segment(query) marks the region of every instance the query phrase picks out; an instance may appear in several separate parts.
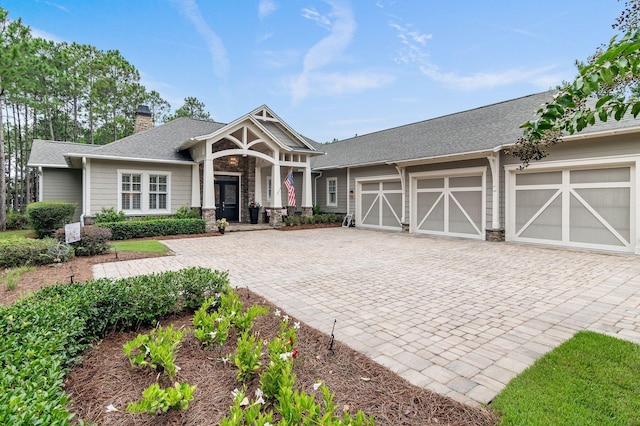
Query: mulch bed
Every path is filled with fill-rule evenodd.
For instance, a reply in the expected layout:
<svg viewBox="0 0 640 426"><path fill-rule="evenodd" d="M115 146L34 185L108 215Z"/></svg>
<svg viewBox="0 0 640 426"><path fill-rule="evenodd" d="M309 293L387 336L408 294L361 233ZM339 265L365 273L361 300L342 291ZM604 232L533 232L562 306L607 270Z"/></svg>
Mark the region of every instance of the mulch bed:
<svg viewBox="0 0 640 426"><path fill-rule="evenodd" d="M158 379L158 374L152 370L132 367L122 351L123 344L136 337L137 332L112 334L85 353L82 363L75 367L66 379L65 390L72 395L71 408L82 420L103 425L214 425L229 413L229 406L233 404L232 390L243 387L236 380L236 368L231 364L220 360L235 350L235 336L231 335L226 346L221 349L204 349L190 333L186 334L175 363L181 368L176 379L198 387L187 411L170 411L166 414L151 416L144 414L135 415L124 412L127 404L141 399L143 390ZM359 353L338 342L334 342L333 351L328 350L329 336L303 324L298 333L297 347L299 354L294 363L297 386L309 393L313 393L313 384L321 379L335 395L334 401L338 411L347 410L354 415L358 409L374 416L377 425L496 425L496 417L488 410L470 407L413 385ZM257 318L254 330L262 339L270 339L277 334L281 319L272 314ZM275 307L250 291L241 288L239 292L245 306L256 303L269 306L273 313ZM192 315L162 320L163 325L173 324L177 327L191 327ZM256 377L246 383L247 394L251 397L260 383ZM172 386L168 379L160 377L161 386ZM114 405L119 411L107 412L108 405Z"/></svg>
<svg viewBox="0 0 640 426"><path fill-rule="evenodd" d="M327 228L340 227L343 225L340 223L323 223L319 224L306 224L291 226L283 226L275 228L280 231L289 231L306 229Z"/></svg>

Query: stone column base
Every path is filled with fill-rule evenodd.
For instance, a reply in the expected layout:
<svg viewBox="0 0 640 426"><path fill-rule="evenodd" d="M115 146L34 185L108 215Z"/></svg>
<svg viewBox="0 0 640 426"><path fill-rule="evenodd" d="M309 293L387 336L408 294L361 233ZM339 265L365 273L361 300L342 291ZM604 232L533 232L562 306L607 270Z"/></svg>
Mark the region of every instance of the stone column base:
<svg viewBox="0 0 640 426"><path fill-rule="evenodd" d="M313 216L313 208L311 207L302 207L302 216Z"/></svg>
<svg viewBox="0 0 640 426"><path fill-rule="evenodd" d="M206 232L213 232L217 231L216 220L216 212L215 208L202 208L202 218L206 223L205 228Z"/></svg>
<svg viewBox="0 0 640 426"><path fill-rule="evenodd" d="M401 229L403 233L408 233L410 229L410 225L407 223L402 223L401 225Z"/></svg>
<svg viewBox="0 0 640 426"><path fill-rule="evenodd" d="M505 241L505 230L503 229L487 229L486 232L486 241L495 242L501 242Z"/></svg>
<svg viewBox="0 0 640 426"><path fill-rule="evenodd" d="M279 227L283 225L282 214L282 209L280 208L274 208L276 209L271 209L271 212L269 220L269 224L273 227Z"/></svg>

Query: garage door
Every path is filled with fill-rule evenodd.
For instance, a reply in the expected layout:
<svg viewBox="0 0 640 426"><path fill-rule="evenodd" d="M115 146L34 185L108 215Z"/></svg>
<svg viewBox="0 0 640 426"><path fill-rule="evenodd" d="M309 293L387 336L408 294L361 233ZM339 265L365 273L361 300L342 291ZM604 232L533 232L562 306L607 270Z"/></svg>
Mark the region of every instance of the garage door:
<svg viewBox="0 0 640 426"><path fill-rule="evenodd" d="M512 240L567 246L622 251L631 251L631 220L632 166L614 166L594 169L555 170L521 173L515 172L515 181L511 189L510 204L509 233Z"/></svg>
<svg viewBox="0 0 640 426"><path fill-rule="evenodd" d="M485 169L481 171L464 172L460 175L415 174L411 176L412 186L412 200L411 231L417 233L452 236L479 239L485 239L485 187L484 183Z"/></svg>
<svg viewBox="0 0 640 426"><path fill-rule="evenodd" d="M378 229L401 230L402 206L402 186L400 180L385 180L383 181L360 181L357 183L358 189L358 202L356 214L356 225L358 226Z"/></svg>

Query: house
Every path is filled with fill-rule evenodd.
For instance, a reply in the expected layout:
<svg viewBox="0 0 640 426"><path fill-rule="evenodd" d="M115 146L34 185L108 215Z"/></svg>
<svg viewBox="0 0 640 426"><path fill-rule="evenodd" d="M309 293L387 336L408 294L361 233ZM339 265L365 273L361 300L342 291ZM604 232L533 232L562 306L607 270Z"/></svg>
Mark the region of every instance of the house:
<svg viewBox="0 0 640 426"><path fill-rule="evenodd" d="M65 199L82 201L82 219L89 220L103 206L113 206L131 215L170 214L183 205L199 207L210 224L216 213L234 221L247 221L246 203L253 199L272 209L271 223L277 225L287 198L282 182L289 172L293 172L299 214L309 214L314 204L326 212L353 213L356 225L365 228L477 239L500 240L640 254L639 212L640 186L635 173L640 156L640 128L633 118L596 124L552 147L550 156L522 170L519 161L507 152L522 133L519 125L534 117L534 112L554 94L545 92L381 131L328 144L319 144L298 134L265 105L229 124L182 119L140 132L106 146L90 147L35 140L29 165L40 168L41 200L61 199L60 187L70 188Z"/></svg>

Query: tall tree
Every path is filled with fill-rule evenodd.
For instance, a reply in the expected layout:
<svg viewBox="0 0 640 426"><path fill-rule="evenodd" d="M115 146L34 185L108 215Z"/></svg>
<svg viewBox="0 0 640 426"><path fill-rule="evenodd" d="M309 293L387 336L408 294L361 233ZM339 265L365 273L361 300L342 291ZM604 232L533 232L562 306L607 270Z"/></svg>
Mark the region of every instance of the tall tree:
<svg viewBox="0 0 640 426"><path fill-rule="evenodd" d="M0 56L0 230L6 230L6 213L7 209L6 190L6 168L4 130L3 103L6 89L11 86L20 75L23 70L23 66L24 53L26 49L26 41L29 35L29 31L28 27L23 26L20 19L13 21L9 20L7 11L0 7L0 50L2 53Z"/></svg>
<svg viewBox="0 0 640 426"><path fill-rule="evenodd" d="M173 115L165 116L164 119L164 123L178 118L185 117L201 120L208 121L213 121L213 119L210 114L211 113L205 111L205 104L194 97L186 97L184 100L184 105L177 109Z"/></svg>
<svg viewBox="0 0 640 426"><path fill-rule="evenodd" d="M640 113L640 91L638 86L640 78L640 31L638 25L638 19L640 8L640 0L628 0L625 5L625 11L612 27L626 30L624 34L616 36L606 46L599 48L587 63L578 63L578 76L570 83L558 88L558 92L554 98L537 111L538 118L522 124L523 135L512 150L513 155L517 156L525 166L548 155L549 147L560 142L564 134L573 134L595 124L597 120L605 122L611 119L619 121L629 112L635 119Z"/></svg>
<svg viewBox="0 0 640 426"><path fill-rule="evenodd" d="M167 101L163 99L157 91L153 90L146 94L144 101L142 103L149 107L152 115L153 123L160 123L162 120L162 118L168 115L171 109L171 105Z"/></svg>

